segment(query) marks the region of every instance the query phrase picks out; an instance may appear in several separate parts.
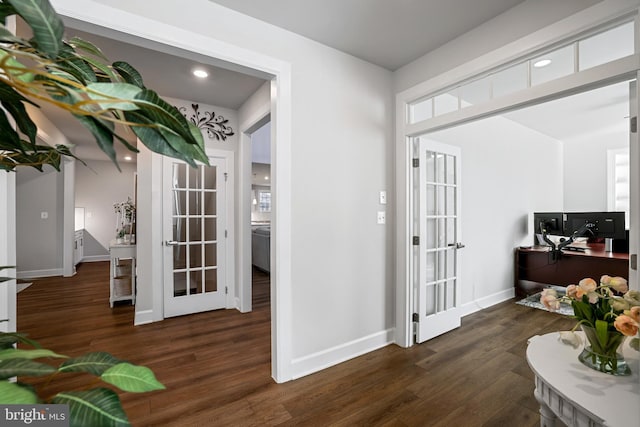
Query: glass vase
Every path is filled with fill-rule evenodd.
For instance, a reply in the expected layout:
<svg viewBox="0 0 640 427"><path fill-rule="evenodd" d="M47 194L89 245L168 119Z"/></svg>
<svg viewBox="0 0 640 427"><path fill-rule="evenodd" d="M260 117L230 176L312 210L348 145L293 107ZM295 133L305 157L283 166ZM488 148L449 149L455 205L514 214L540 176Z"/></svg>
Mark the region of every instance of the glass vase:
<svg viewBox="0 0 640 427"><path fill-rule="evenodd" d="M603 339L599 338L595 328L582 324L581 327L587 339L587 343L578 358L583 364L593 369L607 374L621 376L630 375L631 371L627 363L619 350L626 337L617 331L607 331L607 336Z"/></svg>

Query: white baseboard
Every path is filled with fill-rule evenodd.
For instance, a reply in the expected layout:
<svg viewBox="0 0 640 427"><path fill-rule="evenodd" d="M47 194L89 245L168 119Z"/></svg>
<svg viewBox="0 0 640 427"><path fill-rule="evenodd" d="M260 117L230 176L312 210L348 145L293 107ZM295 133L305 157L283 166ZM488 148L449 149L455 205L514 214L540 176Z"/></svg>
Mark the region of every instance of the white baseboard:
<svg viewBox="0 0 640 427"><path fill-rule="evenodd" d="M26 279L47 277L62 276L63 274L63 268L58 268L56 269L37 270L27 271L17 271L17 279Z"/></svg>
<svg viewBox="0 0 640 427"><path fill-rule="evenodd" d="M153 310L145 310L141 311L137 311L135 312L134 321L134 326L135 326L152 323L154 321L153 318Z"/></svg>
<svg viewBox="0 0 640 427"><path fill-rule="evenodd" d="M515 294L515 288L511 287L511 288L477 299L476 300L462 305L461 308L461 317L471 314L507 300L514 298Z"/></svg>
<svg viewBox="0 0 640 427"><path fill-rule="evenodd" d="M82 262L93 262L110 261L110 255L106 254L108 255L101 255L85 256L79 261Z"/></svg>
<svg viewBox="0 0 640 427"><path fill-rule="evenodd" d="M386 346L394 342L394 328L377 333L319 352L306 356L292 360L291 367L292 375L292 379L296 379L319 371Z"/></svg>

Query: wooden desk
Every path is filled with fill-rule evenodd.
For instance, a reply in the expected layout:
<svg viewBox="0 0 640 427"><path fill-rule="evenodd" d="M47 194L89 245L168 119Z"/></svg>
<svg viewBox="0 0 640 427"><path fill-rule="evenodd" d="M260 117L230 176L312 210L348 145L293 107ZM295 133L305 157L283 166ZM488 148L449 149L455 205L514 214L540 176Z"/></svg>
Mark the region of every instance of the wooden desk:
<svg viewBox="0 0 640 427"><path fill-rule="evenodd" d="M602 275L619 276L628 279L629 265L629 253L604 252L604 244L583 244L585 252L579 252L564 250L556 255L555 260L548 246L535 246L528 248L517 248L515 254L515 279L514 284L517 297L522 297L537 292L546 284L565 286L578 283L583 278L590 277L597 281Z"/></svg>
<svg viewBox="0 0 640 427"><path fill-rule="evenodd" d="M133 305L135 305L136 287L136 244L118 243L111 240L109 249L110 255L110 307L113 307L114 301L131 300ZM123 276L118 273L119 263L121 259L131 259L129 277L125 278L131 281L127 285ZM123 286L119 285L121 280Z"/></svg>
<svg viewBox="0 0 640 427"><path fill-rule="evenodd" d="M540 405L540 427L553 427L557 418L567 425L578 427L586 426L591 427L597 426L622 427L637 425L640 418L640 353L630 348L628 338L623 346L623 354L633 375L621 377L602 373L585 366L577 359L582 347L576 349L559 341L557 331L546 335L530 337L526 353L527 362L535 375L535 387L534 394Z"/></svg>

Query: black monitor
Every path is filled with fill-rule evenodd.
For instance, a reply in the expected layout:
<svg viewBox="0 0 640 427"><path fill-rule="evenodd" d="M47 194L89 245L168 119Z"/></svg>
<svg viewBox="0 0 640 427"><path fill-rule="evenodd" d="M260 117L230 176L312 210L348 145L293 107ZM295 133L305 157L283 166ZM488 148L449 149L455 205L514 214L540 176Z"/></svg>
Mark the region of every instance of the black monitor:
<svg viewBox="0 0 640 427"><path fill-rule="evenodd" d="M566 213L565 231L568 236L580 237L597 238L626 239L625 212L582 212L580 213Z"/></svg>
<svg viewBox="0 0 640 427"><path fill-rule="evenodd" d="M536 234L542 234L564 236L563 212L558 212L548 213L534 212L534 226Z"/></svg>

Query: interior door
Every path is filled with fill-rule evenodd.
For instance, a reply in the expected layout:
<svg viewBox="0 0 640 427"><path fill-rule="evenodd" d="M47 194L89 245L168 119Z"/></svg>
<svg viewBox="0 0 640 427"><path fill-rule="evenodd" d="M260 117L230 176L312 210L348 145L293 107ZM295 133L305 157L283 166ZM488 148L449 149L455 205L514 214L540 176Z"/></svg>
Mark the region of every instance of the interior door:
<svg viewBox="0 0 640 427"><path fill-rule="evenodd" d="M460 216L461 184L461 153L460 148L440 143L422 137L417 139L416 146L419 158L419 165L417 173L417 185L419 242L418 247L418 273L415 287L416 331L416 342L420 343L460 326L460 260L459 251L463 246L461 242L461 220Z"/></svg>
<svg viewBox="0 0 640 427"><path fill-rule="evenodd" d="M210 156L210 166L200 165L195 169L180 160L164 158L163 232L164 250L164 316L169 317L225 308L227 304L226 263L227 181L227 157Z"/></svg>

